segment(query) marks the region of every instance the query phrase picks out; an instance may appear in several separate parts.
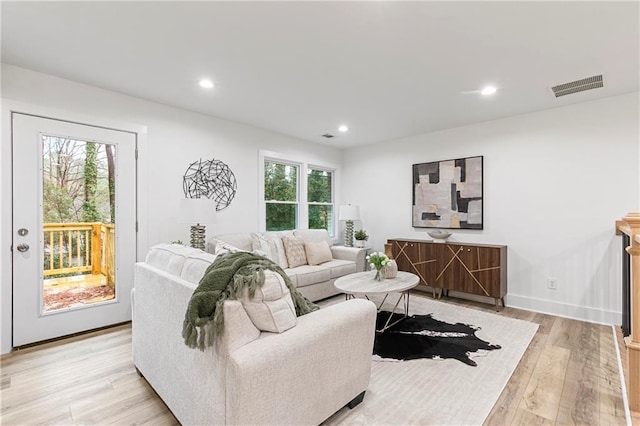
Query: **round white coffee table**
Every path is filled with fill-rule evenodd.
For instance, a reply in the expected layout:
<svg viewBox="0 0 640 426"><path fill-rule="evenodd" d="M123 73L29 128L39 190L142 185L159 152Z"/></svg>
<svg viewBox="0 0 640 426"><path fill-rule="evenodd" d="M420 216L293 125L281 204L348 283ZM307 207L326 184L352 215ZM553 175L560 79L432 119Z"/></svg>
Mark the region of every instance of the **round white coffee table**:
<svg viewBox="0 0 640 426"><path fill-rule="evenodd" d="M390 293L399 293L399 297L384 326L375 332L382 333L408 316L410 294L409 290L415 287L419 284L420 280L418 276L408 272L398 271L396 278L390 278L379 281L374 280L375 271L367 271L346 275L335 280L334 285L337 289L344 293L347 299L363 296L368 299L368 295L379 294L385 295L378 308L379 313L383 305ZM390 324L392 317L401 301L403 301L404 311L403 317Z"/></svg>

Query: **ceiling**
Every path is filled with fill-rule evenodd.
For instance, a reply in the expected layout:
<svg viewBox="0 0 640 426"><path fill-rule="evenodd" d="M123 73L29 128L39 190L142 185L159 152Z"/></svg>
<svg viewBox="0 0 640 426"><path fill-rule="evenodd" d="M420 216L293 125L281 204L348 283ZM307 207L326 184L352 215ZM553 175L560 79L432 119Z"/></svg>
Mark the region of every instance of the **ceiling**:
<svg viewBox="0 0 640 426"><path fill-rule="evenodd" d="M282 133L294 137L338 147L352 147L626 93L639 90L640 10L637 2L152 2L1 2L2 62L145 99ZM604 87L555 99L549 87L599 74L604 75ZM481 97L476 91L491 83L500 89L493 97ZM217 87L207 91L197 85L199 78L210 77ZM340 123L350 126L347 134L336 131ZM337 136L331 139L320 137L327 132Z"/></svg>

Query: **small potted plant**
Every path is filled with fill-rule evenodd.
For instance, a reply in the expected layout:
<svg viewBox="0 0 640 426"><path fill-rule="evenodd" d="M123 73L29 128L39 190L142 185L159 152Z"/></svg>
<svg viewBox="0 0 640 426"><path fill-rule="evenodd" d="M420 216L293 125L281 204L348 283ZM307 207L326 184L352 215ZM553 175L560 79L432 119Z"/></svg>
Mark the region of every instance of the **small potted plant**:
<svg viewBox="0 0 640 426"><path fill-rule="evenodd" d="M365 241L368 240L368 236L365 230L358 230L354 233L355 243L355 247L363 248L365 245Z"/></svg>

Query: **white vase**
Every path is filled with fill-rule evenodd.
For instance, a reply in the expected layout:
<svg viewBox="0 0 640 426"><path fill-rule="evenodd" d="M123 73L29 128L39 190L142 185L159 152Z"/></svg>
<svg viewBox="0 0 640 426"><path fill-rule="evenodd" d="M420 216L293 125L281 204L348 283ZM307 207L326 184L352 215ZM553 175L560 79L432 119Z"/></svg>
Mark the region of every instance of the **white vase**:
<svg viewBox="0 0 640 426"><path fill-rule="evenodd" d="M392 259L389 264L386 265L382 270L385 278L391 279L396 277L398 272L398 267L396 261Z"/></svg>
<svg viewBox="0 0 640 426"><path fill-rule="evenodd" d="M355 240L354 243L355 247L362 248L365 246L365 240Z"/></svg>

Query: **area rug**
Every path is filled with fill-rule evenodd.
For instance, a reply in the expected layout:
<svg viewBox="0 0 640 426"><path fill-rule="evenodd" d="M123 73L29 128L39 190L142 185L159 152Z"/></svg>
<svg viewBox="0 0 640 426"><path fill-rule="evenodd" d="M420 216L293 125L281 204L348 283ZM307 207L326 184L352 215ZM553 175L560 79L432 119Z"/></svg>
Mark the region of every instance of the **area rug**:
<svg viewBox="0 0 640 426"><path fill-rule="evenodd" d="M418 359L401 361L381 359L375 356L372 365L371 381L363 402L353 409L343 408L325 421L325 425L351 424L364 425L481 425L489 414L537 330L537 324L449 304L425 297L411 296L409 315L430 315L435 319L452 324L460 323L474 325L477 338L501 347L497 350L471 352L467 355L477 366L471 366L454 358ZM323 306L343 301L344 297L339 296L319 303ZM382 308L391 311L394 306L388 302Z"/></svg>
<svg viewBox="0 0 640 426"><path fill-rule="evenodd" d="M455 323L450 323L436 319L432 314L422 315L412 315L406 318L401 314L382 311L377 314L376 329L380 330L387 324L394 324L383 333L376 333L373 351L375 360L393 360L400 361L424 358L439 359L455 359L471 366L478 366L470 356L482 350L488 351L501 349L500 345L494 345L479 338L476 333L480 328L476 326L459 322Z"/></svg>

